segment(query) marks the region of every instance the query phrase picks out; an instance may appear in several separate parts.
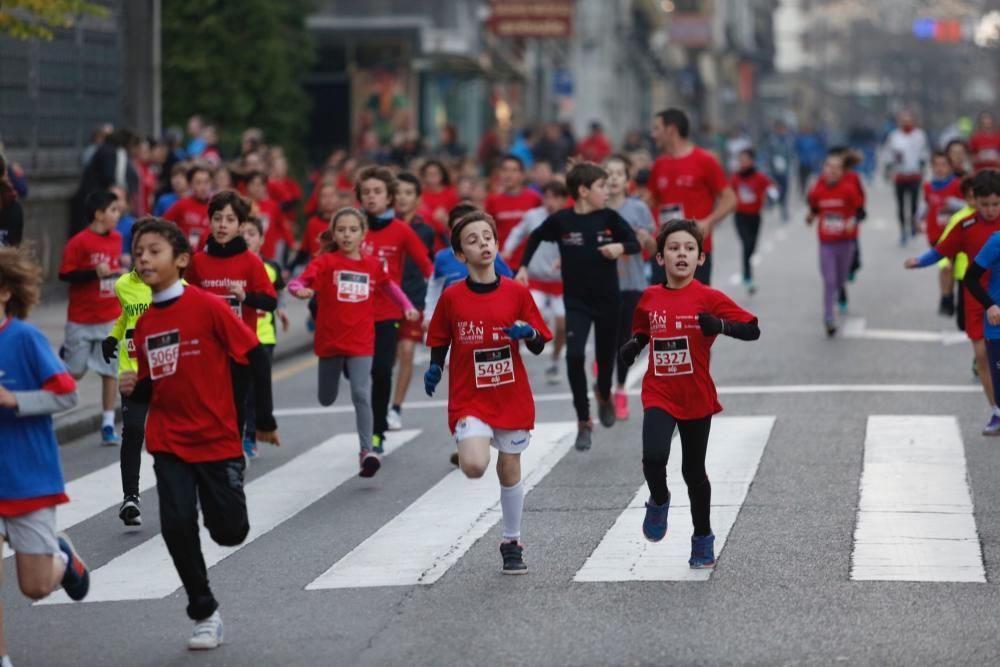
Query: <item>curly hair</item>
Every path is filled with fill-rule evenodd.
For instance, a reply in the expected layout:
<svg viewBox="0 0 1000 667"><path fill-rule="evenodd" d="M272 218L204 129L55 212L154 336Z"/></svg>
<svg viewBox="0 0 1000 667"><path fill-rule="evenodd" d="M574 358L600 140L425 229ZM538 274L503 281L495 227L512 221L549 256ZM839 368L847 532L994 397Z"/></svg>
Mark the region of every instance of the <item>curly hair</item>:
<svg viewBox="0 0 1000 667"><path fill-rule="evenodd" d="M0 247L0 291L9 292L10 297L5 306L6 315L25 320L34 305L38 304L40 300L42 280L42 268L35 258L29 243L18 247Z"/></svg>

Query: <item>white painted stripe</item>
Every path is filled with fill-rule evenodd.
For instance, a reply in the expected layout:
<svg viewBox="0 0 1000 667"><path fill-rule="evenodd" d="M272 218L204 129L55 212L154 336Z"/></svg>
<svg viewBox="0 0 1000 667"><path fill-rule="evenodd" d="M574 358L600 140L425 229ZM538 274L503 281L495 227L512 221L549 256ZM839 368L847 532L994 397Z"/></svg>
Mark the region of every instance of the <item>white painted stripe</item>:
<svg viewBox="0 0 1000 667"><path fill-rule="evenodd" d="M235 547L222 547L215 543L203 526L199 533L206 567L211 567L272 530L358 474L358 441L356 433L344 433L336 436L308 450L274 470L247 484L246 493L251 529L243 544ZM182 586L160 534L92 572L90 587L86 602L164 598ZM420 430L407 430L393 433L386 443L387 456L415 438ZM62 604L71 602L61 589L38 604Z"/></svg>
<svg viewBox="0 0 1000 667"><path fill-rule="evenodd" d="M963 443L956 418L948 416L869 416L868 420L851 573L851 580L931 581L944 582L985 582L986 578L967 474Z"/></svg>
<svg viewBox="0 0 1000 667"><path fill-rule="evenodd" d="M120 464L116 462L74 480L65 485L65 491L70 499L69 503L58 506L56 510L57 530L64 531L120 503L121 491L121 479ZM139 492L141 493L155 486L155 476L153 472L152 457L143 450L140 467L140 483ZM4 558L12 556L13 552L7 549Z"/></svg>
<svg viewBox="0 0 1000 667"><path fill-rule="evenodd" d="M627 373L625 387L626 391L632 390L644 378L648 365L648 350L646 350L638 356L633 365Z"/></svg>
<svg viewBox="0 0 1000 667"><path fill-rule="evenodd" d="M454 470L388 523L307 586L307 590L431 584L443 576L476 541L486 534L501 517L497 479L491 474L479 480L467 479L460 470ZM533 432L531 444L521 456L522 480L526 494L542 480L571 447L576 423L539 423ZM491 463L495 463L497 452L491 451Z"/></svg>
<svg viewBox="0 0 1000 667"><path fill-rule="evenodd" d="M952 330L943 330L938 332L930 331L890 329L868 329L864 318L850 317L845 321L842 331L843 338L911 342L938 343L945 345L953 345L967 342L968 338L965 333Z"/></svg>
<svg viewBox="0 0 1000 667"><path fill-rule="evenodd" d="M731 286L737 286L741 284L743 279L741 273L734 273L730 276L728 281Z"/></svg>
<svg viewBox="0 0 1000 667"><path fill-rule="evenodd" d="M693 570L688 566L693 529L687 492L680 470L682 455L679 438L674 437L668 471L668 482L671 488L671 502L666 539L657 543L648 542L641 533L648 491L644 483L573 579L579 582L644 581L705 581L711 576L711 570ZM713 420L706 465L712 488L712 526L715 536L715 556L719 558L755 475L776 418L768 417L721 417Z"/></svg>

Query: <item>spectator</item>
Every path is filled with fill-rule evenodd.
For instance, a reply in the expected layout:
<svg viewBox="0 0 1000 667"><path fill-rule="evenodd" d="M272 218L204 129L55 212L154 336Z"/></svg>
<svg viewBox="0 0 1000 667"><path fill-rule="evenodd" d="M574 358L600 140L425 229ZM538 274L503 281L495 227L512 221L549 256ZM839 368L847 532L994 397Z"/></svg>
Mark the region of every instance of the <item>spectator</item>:
<svg viewBox="0 0 1000 667"><path fill-rule="evenodd" d="M24 170L18 163L11 161L7 163L6 171L6 175L20 200L26 199L28 192L28 185ZM4 143L0 135L0 154L4 153Z"/></svg>
<svg viewBox="0 0 1000 667"><path fill-rule="evenodd" d="M114 131L97 149L82 172L80 185L71 202L71 217L70 236L75 235L90 224L84 205L86 198L93 192L106 191L113 185L119 185L129 192L137 192L139 185L139 177L130 160L130 152L138 142L138 138L130 129L120 129Z"/></svg>
<svg viewBox="0 0 1000 667"><path fill-rule="evenodd" d="M531 146L532 133L530 128L523 128L515 133L515 138L510 148L510 153L516 156L521 160L525 167L530 169L534 163Z"/></svg>
<svg viewBox="0 0 1000 667"><path fill-rule="evenodd" d="M611 154L612 150L611 144L605 135L601 125L597 120L590 123L590 134L579 144L579 153L584 160L600 164Z"/></svg>
<svg viewBox="0 0 1000 667"><path fill-rule="evenodd" d="M114 127L109 123L105 123L95 129L92 135L90 144L83 150L81 161L82 166L86 167L100 146L104 144L107 139L114 131Z"/></svg>
<svg viewBox="0 0 1000 667"><path fill-rule="evenodd" d="M8 176L9 166L4 155L0 152L0 247L7 246L16 246L21 243L23 234L23 212L17 194Z"/></svg>
<svg viewBox="0 0 1000 667"><path fill-rule="evenodd" d="M455 125L448 123L441 128L440 135L440 143L439 150L443 155L453 158L464 158L468 150L459 142Z"/></svg>

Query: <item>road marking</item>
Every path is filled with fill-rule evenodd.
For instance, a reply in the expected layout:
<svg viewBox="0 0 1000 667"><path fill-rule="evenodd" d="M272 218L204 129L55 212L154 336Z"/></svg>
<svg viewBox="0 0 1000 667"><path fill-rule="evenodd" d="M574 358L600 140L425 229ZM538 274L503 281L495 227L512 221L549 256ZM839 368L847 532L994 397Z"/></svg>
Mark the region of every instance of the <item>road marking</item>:
<svg viewBox="0 0 1000 667"><path fill-rule="evenodd" d="M460 470L455 469L403 511L307 586L306 590L432 584L443 576L477 540L484 536L501 517L497 479L492 473L479 480L467 479ZM576 422L538 424L533 432L531 444L521 456L522 476L525 494L538 484L571 448ZM496 459L496 452L491 450L491 465Z"/></svg>
<svg viewBox="0 0 1000 667"><path fill-rule="evenodd" d="M627 373L625 387L626 391L632 390L644 377L648 367L648 348L637 357L633 365Z"/></svg>
<svg viewBox="0 0 1000 667"><path fill-rule="evenodd" d="M729 284L732 286L737 286L741 284L743 280L741 273L733 273L729 278Z"/></svg>
<svg viewBox="0 0 1000 667"><path fill-rule="evenodd" d="M939 343L945 345L953 345L967 342L968 338L965 333L957 331L949 331L943 330L939 332L911 330L883 329L867 329L865 318L848 317L842 328L842 337L856 339L883 340L905 342L920 342Z"/></svg>
<svg viewBox="0 0 1000 667"><path fill-rule="evenodd" d="M318 357L311 356L293 364L283 367L279 370L274 371L272 375L272 382L279 382L294 376L318 364Z"/></svg>
<svg viewBox="0 0 1000 667"><path fill-rule="evenodd" d="M215 543L202 525L200 539L206 567L211 567L272 530L358 474L358 441L356 433L344 433L336 436L310 449L272 471L246 485L246 493L251 529L244 542L237 547L222 547ZM161 534L149 540L91 572L90 590L85 602L155 599L166 597L179 588L181 584ZM418 437L419 429L395 432L387 444L386 456ZM71 602L61 589L38 604L63 604Z"/></svg>
<svg viewBox="0 0 1000 667"><path fill-rule="evenodd" d="M868 416L851 573L851 580L966 582L985 582L986 578L967 474L963 443L956 418L948 416Z"/></svg>

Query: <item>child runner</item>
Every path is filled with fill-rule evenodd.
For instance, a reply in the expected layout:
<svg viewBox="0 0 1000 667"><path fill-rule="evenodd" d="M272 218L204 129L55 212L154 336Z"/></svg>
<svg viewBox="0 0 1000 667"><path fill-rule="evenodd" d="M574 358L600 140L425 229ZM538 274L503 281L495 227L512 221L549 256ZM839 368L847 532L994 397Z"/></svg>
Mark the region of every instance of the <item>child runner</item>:
<svg viewBox="0 0 1000 667"><path fill-rule="evenodd" d="M616 419L611 390L620 306L620 296L617 261L623 254L637 254L641 249L632 228L615 210L605 208L607 202L606 171L592 163L583 162L574 165L567 175L567 186L575 202L574 207L555 212L530 235L517 278L528 285L528 266L541 241L559 242L567 322L567 372L579 425L575 448L582 451L591 448L593 426L590 416L585 365L586 346L592 324L595 332L595 352L598 368L596 395L600 422L606 427L614 425Z"/></svg>
<svg viewBox="0 0 1000 667"><path fill-rule="evenodd" d="M256 388L257 440L280 445L272 408L270 362L256 336L220 299L196 287L183 285L181 278L190 261L190 249L185 235L172 223L156 218L137 231L135 246L136 271L152 291L152 305L136 324L134 340L139 359L139 371L121 374L121 393L137 401L148 403L147 448L154 458L162 535L188 597L187 614L196 624L187 648L194 650L213 649L223 643L223 625L216 600L210 588L199 539L198 512L200 506L205 527L215 542L226 547L240 545L250 530L243 484L245 467L241 438L244 388L239 386L249 370Z"/></svg>
<svg viewBox="0 0 1000 667"><path fill-rule="evenodd" d="M69 371L75 379L80 380L89 368L101 376L102 400L101 444L108 446L117 445L121 442L114 429L118 371L114 363L104 361L101 345L110 332L121 312L120 305L115 295L114 286L120 270L121 237L115 229L120 215L115 194L108 191L97 191L88 196L85 205L90 225L70 239L64 248L59 273L59 279L70 284L65 342L62 349L62 356Z"/></svg>
<svg viewBox="0 0 1000 667"><path fill-rule="evenodd" d="M366 232L366 216L356 208L347 208L336 211L331 222L332 242L329 251L317 256L299 277L290 281L289 292L300 299L317 298L318 309L313 351L319 357L318 376L318 400L324 407L333 404L337 398L341 375L346 368L350 382L360 446L359 459L362 477L372 477L380 467L380 452L373 451L373 415L370 386L372 359L376 344L375 299L377 293L382 292L403 311L407 320L414 321L420 316L397 284L389 278L383 264L377 258L361 253L361 246Z"/></svg>
<svg viewBox="0 0 1000 667"><path fill-rule="evenodd" d="M1000 299L1000 233L994 232L990 237L969 266L962 284L985 310L984 341L987 354L994 402L994 415L991 419L990 424L997 420L997 415L1000 411L996 406L1000 406L1000 398L996 394L1000 387L1000 308L997 304ZM1000 436L1000 428L992 428L988 425L983 434L989 436ZM983 278L988 273L988 291L983 285Z"/></svg>
<svg viewBox="0 0 1000 667"><path fill-rule="evenodd" d="M734 222L742 247L743 282L749 294L755 294L756 288L753 278L751 260L756 248L761 222L761 212L768 198L776 201L779 195L777 188L768 176L756 169L755 162L756 155L754 149L748 148L738 152L738 171L731 176L731 186L736 194L737 201Z"/></svg>
<svg viewBox="0 0 1000 667"><path fill-rule="evenodd" d="M992 234L1000 230L1000 172L987 169L979 172L973 179L973 191L976 198L976 210L940 239L938 244L919 257L906 259L904 266L908 269L921 268L933 265L943 257L954 260L959 251L972 258L976 258ZM1000 435L1000 410L994 400L993 388L984 338L984 309L979 301L966 293L963 304L965 331L972 343L979 377L991 409L991 416L983 431L983 435ZM990 276L984 274L979 276L980 281L988 280ZM967 272L963 285L967 283L969 277ZM970 263L969 272L973 269Z"/></svg>
<svg viewBox="0 0 1000 667"><path fill-rule="evenodd" d="M162 217L173 204L183 197L187 195L188 187L187 171L189 167L184 163L177 162L170 168L170 190L164 193L157 198L152 211L153 216Z"/></svg>
<svg viewBox="0 0 1000 667"><path fill-rule="evenodd" d="M524 186L525 170L523 161L515 155L509 154L502 158L499 167L499 181L502 192L489 194L482 208L494 218L499 235L498 240L501 248L505 244L507 236L513 228L518 225L528 211L542 205L541 197L533 190ZM515 269L521 265L522 248L518 248L510 257L509 262Z"/></svg>
<svg viewBox="0 0 1000 667"><path fill-rule="evenodd" d="M86 596L89 586L89 572L66 535L56 532L56 505L67 502L51 414L72 408L77 402L76 383L52 352L47 340L37 328L24 321L32 307L40 301L42 269L30 256L27 248L2 247L0 251L0 481L0 560L6 543L16 552L17 579L21 592L33 601L43 599L61 584L71 600L81 600ZM4 639L2 606L0 609L0 666L12 667ZM0 587L3 579L3 570L0 566Z"/></svg>
<svg viewBox="0 0 1000 667"><path fill-rule="evenodd" d="M246 189L248 197L255 203L264 231L264 236L262 246L259 255L265 260L275 260L279 253L279 243L284 243L282 257L287 258L291 252L296 251L294 235L286 220L286 216L277 201L270 198L267 182L267 177L262 172L254 171L247 176Z"/></svg>
<svg viewBox="0 0 1000 667"><path fill-rule="evenodd" d="M337 209L338 194L335 185L330 183L320 185L316 212L308 221L300 243L298 252L293 260L288 266L288 271L294 271L297 266L307 263L318 254L320 245L319 236L329 230L332 215Z"/></svg>
<svg viewBox="0 0 1000 667"><path fill-rule="evenodd" d="M447 239L448 212L459 203L458 195L451 181L450 175L444 164L438 160L432 159L425 162L420 169L420 175L423 193L421 198L420 215L427 223L431 225L438 236L435 240L437 242L439 238L444 241L440 249L448 246Z"/></svg>
<svg viewBox="0 0 1000 667"><path fill-rule="evenodd" d="M642 200L628 195L627 190L631 175L632 165L630 160L622 155L612 155L606 160L604 167L607 173L608 207L615 210L632 228L642 249L655 254L655 224L650 209ZM642 254L633 254L620 257L618 261L619 286L621 291L621 307L618 321L615 350L631 336L631 324L635 307L648 284L645 274L645 264ZM626 389L627 369L618 362L616 372L617 383L614 398L616 419L626 420L630 417Z"/></svg>
<svg viewBox="0 0 1000 667"><path fill-rule="evenodd" d="M711 486L705 467L705 461L712 416L722 410L710 371L710 350L718 334L749 341L759 339L760 331L755 317L735 304L728 296L693 279L695 268L704 260L703 237L698 225L693 219L669 222L657 234L657 261L665 267L666 283L651 286L644 292L635 313L632 338L621 347L621 362L627 366L632 364L643 347L652 340L648 366L642 385L643 423L643 471L650 493L642 528L645 538L656 543L666 535L670 495L665 476L675 425L680 434L682 453L682 474L687 487L694 527L689 565L693 568L706 568L715 566L714 539L710 522Z"/></svg>
<svg viewBox="0 0 1000 667"><path fill-rule="evenodd" d="M967 175L961 178L960 187L965 206L951 215L947 225L940 234L938 242L942 241L963 221L975 212L975 205L976 201L973 187L974 179L973 175ZM969 258L964 252L958 252L953 263L947 258L942 258L938 263L938 268L951 267L954 280L960 284L963 280L969 264ZM964 298L965 290L959 284L955 306L955 322L959 331L965 332ZM973 375L978 377L978 367L974 356L972 364Z"/></svg>
<svg viewBox="0 0 1000 667"><path fill-rule="evenodd" d="M206 166L196 165L187 170L187 178L190 188L190 195L180 199L167 210L163 217L177 224L188 239L193 251L199 251L211 233L210 218L208 211L209 202L212 192L212 173Z"/></svg>
<svg viewBox="0 0 1000 667"><path fill-rule="evenodd" d="M406 320L401 324L397 349L398 370L391 408L387 414L388 430L400 430L402 426L401 410L412 378L414 358L416 346L424 343L423 312L425 308L428 283L420 269L411 259L406 258L401 284L402 289L420 316L414 321ZM413 173L403 172L397 175L398 185L395 201L396 212L400 219L411 227L426 248L428 260L433 261L436 232L417 212L420 207L421 195L421 182Z"/></svg>
<svg viewBox="0 0 1000 667"><path fill-rule="evenodd" d="M810 209L805 221L809 225L818 219L818 230L820 245L820 267L823 280L823 304L824 324L828 336L833 337L838 329L834 315L834 304L846 284L854 256L857 236L857 215L862 206L862 202L855 186L844 177L843 158L836 153L826 157L821 175L807 197Z"/></svg>
<svg viewBox="0 0 1000 667"><path fill-rule="evenodd" d="M925 229L929 244L933 246L938 242L952 215L966 205L961 189L961 179L954 174L947 156L943 151L935 151L932 155L931 162L932 178L922 186L926 206ZM939 262L939 285L941 294L938 311L941 316L950 317L954 315L955 310L953 282L954 278L950 263L946 262L942 266Z"/></svg>
<svg viewBox="0 0 1000 667"><path fill-rule="evenodd" d="M445 290L428 329L427 345L431 348L431 363L424 377L425 391L431 397L442 376L446 357L451 347L448 398L448 424L457 442L460 468L468 478L481 478L490 463L490 445L498 449L497 471L501 487L500 496L503 525L503 537L500 547L503 574L526 574L520 528L524 499L520 470L520 455L528 446L535 415L534 399L517 342L524 340L529 351L538 356L551 337L528 289L496 274L495 261L498 249L497 232L493 218L480 211L473 211L460 219L452 228L451 243L456 257L467 265L469 274L464 281Z"/></svg>

